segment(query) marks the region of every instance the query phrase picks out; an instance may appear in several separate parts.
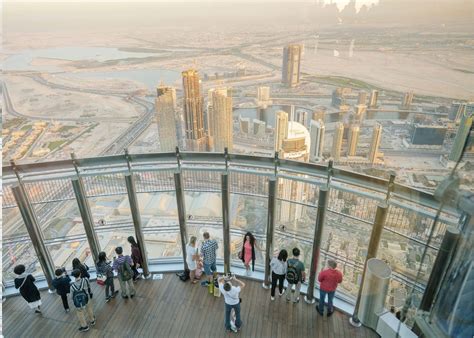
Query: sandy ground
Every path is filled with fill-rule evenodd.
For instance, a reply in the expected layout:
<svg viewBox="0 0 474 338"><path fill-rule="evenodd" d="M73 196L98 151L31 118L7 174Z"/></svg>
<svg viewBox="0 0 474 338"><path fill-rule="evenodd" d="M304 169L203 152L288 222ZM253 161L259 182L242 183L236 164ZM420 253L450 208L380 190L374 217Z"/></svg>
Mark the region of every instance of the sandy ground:
<svg viewBox="0 0 474 338"><path fill-rule="evenodd" d="M81 78L70 77L59 74L42 74L43 78L53 83L75 88L94 89L100 88L101 91L107 91L119 93L130 93L136 91L143 90L147 91L149 89L143 83L135 81L122 79Z"/></svg>
<svg viewBox="0 0 474 338"><path fill-rule="evenodd" d="M70 92L59 89L55 89L44 86L29 78L21 76L13 76L9 75L4 77L8 87L12 102L16 110L23 114L51 119L64 117L80 119L86 115L97 118L111 120L138 117L140 113L136 110L134 105L125 101L121 98L110 96L97 95L88 93Z"/></svg>

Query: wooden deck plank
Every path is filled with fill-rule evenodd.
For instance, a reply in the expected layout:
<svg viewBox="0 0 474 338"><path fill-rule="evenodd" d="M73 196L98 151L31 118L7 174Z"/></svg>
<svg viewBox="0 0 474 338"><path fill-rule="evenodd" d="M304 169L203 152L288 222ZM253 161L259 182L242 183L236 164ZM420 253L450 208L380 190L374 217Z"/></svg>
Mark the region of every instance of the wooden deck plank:
<svg viewBox="0 0 474 338"><path fill-rule="evenodd" d="M21 297L12 297L3 302L3 333L5 337L42 337L57 336L60 331L62 336L75 337L130 337L134 336L147 337L225 337L224 318L224 297L217 298L207 293L207 288L182 282L173 274L165 274L163 280L142 280L135 284L137 293L135 298L124 300L120 296L106 304L104 288L92 283L94 295L93 304L98 324L85 334L78 331L79 324L71 301L71 311L68 315L62 308L60 297L41 291L43 315L38 315L33 313ZM302 296L298 304L287 303L284 297L276 296L275 301L270 301L270 291L263 290L260 282L245 280L246 287L242 292L242 313L243 327L239 336L244 337L272 338L295 337L379 337L375 332L364 327L357 329L350 326L347 315L337 312L330 318L319 316L314 306L305 303Z"/></svg>

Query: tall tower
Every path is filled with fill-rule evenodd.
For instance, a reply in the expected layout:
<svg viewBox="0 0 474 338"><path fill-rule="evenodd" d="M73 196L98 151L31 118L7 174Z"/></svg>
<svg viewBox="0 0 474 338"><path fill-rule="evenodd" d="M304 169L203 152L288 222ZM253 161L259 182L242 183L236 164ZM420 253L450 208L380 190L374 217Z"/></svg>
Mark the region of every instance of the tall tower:
<svg viewBox="0 0 474 338"><path fill-rule="evenodd" d="M208 142L204 126L203 103L203 98L201 94L200 81L199 75L197 70L191 69L182 72L183 90L183 101L185 125L185 137L187 150L200 151L208 151Z"/></svg>
<svg viewBox="0 0 474 338"><path fill-rule="evenodd" d="M373 133L369 151L368 156L368 161L373 164L375 163L377 158L379 145L380 145L382 134L382 125L381 125L377 123L374 127L373 129Z"/></svg>
<svg viewBox="0 0 474 338"><path fill-rule="evenodd" d="M344 127L343 123L339 122L338 121L335 128L333 142L331 154L332 158L337 162L340 158L342 144L344 131Z"/></svg>
<svg viewBox="0 0 474 338"><path fill-rule="evenodd" d="M317 162L323 160L324 140L325 130L325 126L322 120L315 121L313 120L311 121L310 130L311 143L310 150L310 162Z"/></svg>
<svg viewBox="0 0 474 338"><path fill-rule="evenodd" d="M358 94L358 105L366 105L367 101L367 93L364 91L360 91Z"/></svg>
<svg viewBox="0 0 474 338"><path fill-rule="evenodd" d="M268 101L270 98L270 87L266 86L262 86L257 88L257 100L260 101Z"/></svg>
<svg viewBox="0 0 474 338"><path fill-rule="evenodd" d="M232 94L230 88L220 88L218 89L210 89L208 93L209 101L208 109L209 139L209 144L213 144L214 151L223 153L226 146L230 152L233 147L233 130L232 107Z"/></svg>
<svg viewBox="0 0 474 338"><path fill-rule="evenodd" d="M294 87L298 85L300 81L300 73L301 59L303 46L300 44L289 44L288 46L284 47L283 52L282 78L282 83L288 87Z"/></svg>
<svg viewBox="0 0 474 338"><path fill-rule="evenodd" d="M306 111L300 111L298 112L297 113L297 122L301 124L306 127L307 125L308 116L308 112Z"/></svg>
<svg viewBox="0 0 474 338"><path fill-rule="evenodd" d="M174 87L164 86L162 85L157 88L157 97L155 101L156 116L157 120L159 138L160 148L160 152L173 152L178 144L176 132L176 122L175 118L176 104L176 91Z"/></svg>
<svg viewBox="0 0 474 338"><path fill-rule="evenodd" d="M470 129L473 123L474 109L470 110L465 109L461 118L459 127L450 153L448 159L455 162L458 161L462 154L463 148L466 141L470 134ZM472 107L474 108L474 104Z"/></svg>
<svg viewBox="0 0 474 338"><path fill-rule="evenodd" d="M413 98L414 95L412 91L406 93L405 94L402 101L401 108L404 109L410 109L412 104Z"/></svg>
<svg viewBox="0 0 474 338"><path fill-rule="evenodd" d="M282 150L283 141L287 138L288 134L288 115L286 112L282 111L278 111L276 114L276 122L274 140L274 144L275 152L279 152L279 154Z"/></svg>
<svg viewBox="0 0 474 338"><path fill-rule="evenodd" d="M378 95L378 90L372 90L369 100L369 108L375 108L377 107Z"/></svg>
<svg viewBox="0 0 474 338"><path fill-rule="evenodd" d="M348 153L347 151L348 156L354 156L356 155L357 145L360 130L359 126L355 125L352 125L349 130L348 147Z"/></svg>

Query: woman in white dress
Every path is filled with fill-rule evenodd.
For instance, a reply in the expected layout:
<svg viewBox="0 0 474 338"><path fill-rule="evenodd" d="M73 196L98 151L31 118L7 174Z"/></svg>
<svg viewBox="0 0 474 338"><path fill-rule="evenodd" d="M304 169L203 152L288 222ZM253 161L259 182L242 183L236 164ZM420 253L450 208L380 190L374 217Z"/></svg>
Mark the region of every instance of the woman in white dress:
<svg viewBox="0 0 474 338"><path fill-rule="evenodd" d="M196 284L198 282L195 278L195 272L197 267L197 263L196 262L199 256L198 254L198 250L196 246L196 243L197 239L195 236L191 236L191 237L188 244L186 248L186 255L187 253L186 259L188 267L190 271L190 279L192 284Z"/></svg>

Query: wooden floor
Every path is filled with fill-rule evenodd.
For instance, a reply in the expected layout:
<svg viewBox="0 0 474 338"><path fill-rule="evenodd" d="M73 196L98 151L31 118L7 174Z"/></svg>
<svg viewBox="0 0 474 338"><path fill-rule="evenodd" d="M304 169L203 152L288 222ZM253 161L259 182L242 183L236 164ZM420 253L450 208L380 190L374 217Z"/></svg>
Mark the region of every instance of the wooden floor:
<svg viewBox="0 0 474 338"><path fill-rule="evenodd" d="M283 297L277 297L273 303L270 299L270 292L262 288L260 283L246 280L247 286L241 294L242 300L242 308L241 312L243 324L241 333L226 333L224 326L224 299L211 296L207 292L207 288L182 282L173 274L165 274L163 280L142 280L136 283L137 294L133 299L127 300L118 297L105 304L104 289L93 282L94 308L98 323L87 333L78 332L79 324L70 300L71 313L65 313L59 296L42 291L43 315L33 314L20 296L7 299L3 304L3 333L5 337L71 337L75 336L106 337L190 337L194 338L235 336L260 338L271 337L379 337L374 331L363 327L357 329L350 326L347 315L337 312L330 318L319 316L314 307L307 304L303 301L297 304L287 303Z"/></svg>

